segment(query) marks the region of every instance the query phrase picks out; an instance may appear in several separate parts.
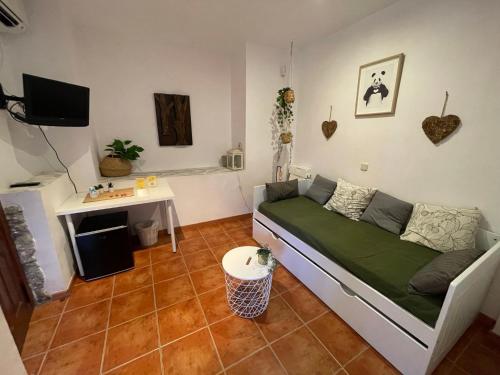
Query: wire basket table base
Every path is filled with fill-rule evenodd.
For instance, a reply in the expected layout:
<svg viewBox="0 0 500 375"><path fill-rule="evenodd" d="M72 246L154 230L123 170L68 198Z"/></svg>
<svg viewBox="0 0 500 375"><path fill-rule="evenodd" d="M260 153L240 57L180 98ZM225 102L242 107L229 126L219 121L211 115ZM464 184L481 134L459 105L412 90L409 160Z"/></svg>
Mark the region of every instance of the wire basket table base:
<svg viewBox="0 0 500 375"><path fill-rule="evenodd" d="M244 318L253 318L262 314L266 309L268 305L270 292L272 283L272 271L266 277L255 280L241 280L234 277L225 272L226 290L228 303L232 311L237 315Z"/></svg>

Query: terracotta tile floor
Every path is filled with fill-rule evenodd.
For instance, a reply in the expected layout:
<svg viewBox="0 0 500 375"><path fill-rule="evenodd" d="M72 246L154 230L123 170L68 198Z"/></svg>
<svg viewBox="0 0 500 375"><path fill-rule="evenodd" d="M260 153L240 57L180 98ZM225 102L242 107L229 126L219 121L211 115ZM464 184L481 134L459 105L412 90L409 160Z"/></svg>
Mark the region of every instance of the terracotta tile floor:
<svg viewBox="0 0 500 375"><path fill-rule="evenodd" d="M136 269L89 283L76 279L66 300L52 302L36 308L22 355L28 374L58 375L127 374L148 375L165 374L314 374L392 374L398 372L332 311L283 267L278 268L274 276L271 298L267 311L257 319L247 320L232 315L226 302L223 272L220 263L225 251L242 244L253 244L250 216L178 229L179 251L173 255L168 237L162 234L159 246L135 252ZM434 373L439 375L456 374L500 374L500 338L488 333L490 322L480 317L459 341Z"/></svg>

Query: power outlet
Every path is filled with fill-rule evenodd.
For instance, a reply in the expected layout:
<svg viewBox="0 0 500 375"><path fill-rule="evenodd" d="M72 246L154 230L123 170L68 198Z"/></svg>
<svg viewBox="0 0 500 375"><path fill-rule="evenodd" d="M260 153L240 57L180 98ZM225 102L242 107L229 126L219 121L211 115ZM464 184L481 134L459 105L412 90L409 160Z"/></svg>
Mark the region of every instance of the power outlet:
<svg viewBox="0 0 500 375"><path fill-rule="evenodd" d="M368 162L362 162L360 168L360 170L366 172L364 171L368 171L368 166L369 168Z"/></svg>

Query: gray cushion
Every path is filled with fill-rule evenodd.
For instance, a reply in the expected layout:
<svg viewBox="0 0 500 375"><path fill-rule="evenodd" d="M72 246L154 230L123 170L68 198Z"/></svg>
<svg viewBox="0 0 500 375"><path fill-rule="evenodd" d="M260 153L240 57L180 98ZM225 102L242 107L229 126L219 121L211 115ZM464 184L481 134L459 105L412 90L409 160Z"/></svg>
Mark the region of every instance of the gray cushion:
<svg viewBox="0 0 500 375"><path fill-rule="evenodd" d="M266 194L268 202L272 202L285 199L297 197L299 194L298 183L298 179L288 181L271 183L266 183Z"/></svg>
<svg viewBox="0 0 500 375"><path fill-rule="evenodd" d="M307 191L305 195L306 196L311 199L322 205L326 203L333 194L337 185L336 181L332 181L317 174L310 188Z"/></svg>
<svg viewBox="0 0 500 375"><path fill-rule="evenodd" d="M378 190L359 220L376 225L386 230L399 235L407 224L411 215L413 209L413 205L409 203L393 197Z"/></svg>
<svg viewBox="0 0 500 375"><path fill-rule="evenodd" d="M450 283L455 278L485 252L475 249L468 250L459 250L444 253L435 258L416 273L409 281L408 290L410 294L431 295L446 294Z"/></svg>

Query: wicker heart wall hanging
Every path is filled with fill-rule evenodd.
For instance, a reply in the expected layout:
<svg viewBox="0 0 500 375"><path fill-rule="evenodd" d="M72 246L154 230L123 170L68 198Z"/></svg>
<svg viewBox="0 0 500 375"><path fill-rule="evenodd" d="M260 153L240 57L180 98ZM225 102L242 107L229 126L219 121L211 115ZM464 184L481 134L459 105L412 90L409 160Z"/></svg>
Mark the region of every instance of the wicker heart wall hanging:
<svg viewBox="0 0 500 375"><path fill-rule="evenodd" d="M427 117L422 123L422 128L427 137L435 144L438 144L452 134L459 126L461 122L460 118L457 116L452 114L450 115L444 116L445 111L449 95L447 91L446 92L445 100L442 112L441 117L433 116Z"/></svg>
<svg viewBox="0 0 500 375"><path fill-rule="evenodd" d="M331 121L332 110L332 106L330 106L330 112L329 121L324 121L322 124L322 131L324 135L327 140L334 134L337 128L337 123L335 120Z"/></svg>

